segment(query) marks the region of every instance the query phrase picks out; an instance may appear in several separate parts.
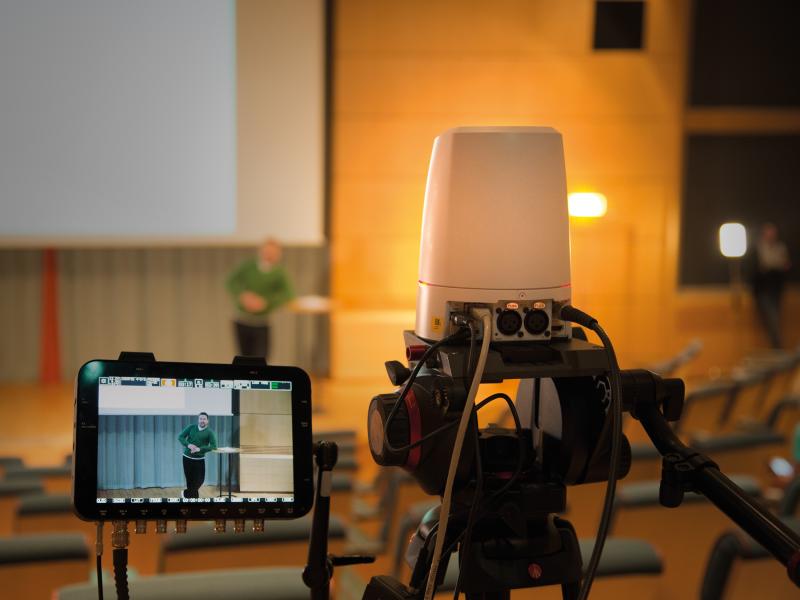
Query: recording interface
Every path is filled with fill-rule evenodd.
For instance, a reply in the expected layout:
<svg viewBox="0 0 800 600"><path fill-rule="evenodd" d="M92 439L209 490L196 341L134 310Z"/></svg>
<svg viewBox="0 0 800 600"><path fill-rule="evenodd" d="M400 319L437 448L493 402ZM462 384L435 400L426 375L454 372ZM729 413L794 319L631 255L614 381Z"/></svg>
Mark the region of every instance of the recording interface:
<svg viewBox="0 0 800 600"><path fill-rule="evenodd" d="M98 378L98 441L97 504L189 504L294 503L294 470L292 428L292 385L291 381L162 378L158 377L108 377Z"/></svg>
<svg viewBox="0 0 800 600"><path fill-rule="evenodd" d="M151 377L99 377L99 385L159 387L170 387L214 389L254 389L291 390L291 382L275 381L243 380L209 380L197 378L193 379L157 378Z"/></svg>

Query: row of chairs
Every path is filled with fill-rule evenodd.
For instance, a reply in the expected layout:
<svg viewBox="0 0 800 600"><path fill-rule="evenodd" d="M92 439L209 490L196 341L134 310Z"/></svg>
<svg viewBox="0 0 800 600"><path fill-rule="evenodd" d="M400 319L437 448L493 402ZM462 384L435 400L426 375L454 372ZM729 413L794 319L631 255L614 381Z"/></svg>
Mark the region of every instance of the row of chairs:
<svg viewBox="0 0 800 600"><path fill-rule="evenodd" d="M26 468L20 458L8 457L0 459L0 528L0 577L7 582L0 597L51 598L54 590L70 584L89 581L93 565L89 542L95 534L94 525L80 521L73 513L69 491L71 484L71 461L56 467ZM133 537L129 553L132 581L140 574L196 570L197 566L224 568L247 564L248 560L255 565L286 565L287 569L275 574L278 579L287 578L293 567L305 563L310 526L310 517L298 520L270 523L265 533L215 535L205 523L191 523L187 534L160 536L152 532ZM333 479L333 492L346 503L353 488L353 474L357 469L355 431L336 431L317 434L326 439L336 438L341 450L337 471ZM346 528L341 519L333 516L330 525L333 549L341 552ZM299 578L294 580L303 589L296 592L307 597L308 591ZM279 593L274 598L292 598L292 593ZM96 584L88 584L92 588L96 597ZM279 589L271 584L270 591ZM145 590L154 584L146 583ZM220 549L224 557L219 560Z"/></svg>
<svg viewBox="0 0 800 600"><path fill-rule="evenodd" d="M309 525L305 519L292 522L272 523L265 534L214 534L205 525L197 525L181 536L168 536L149 550L158 557L154 571L163 574L131 580L131 590L135 598L183 597L175 590L213 590L219 584L230 597L250 598L249 590L259 590L258 597L292 598L293 592L307 597L307 590L300 584L298 568L257 569L189 574L176 574L181 570L217 568L247 564L247 560L260 560L262 564L282 565L290 562L296 566L304 563ZM420 520L411 507L403 505L401 488L416 488L403 485L408 478L380 476L394 482L396 487L360 486L355 490L351 514L331 519L332 551L353 550L380 552L390 556L391 563L397 563L398 548L405 548L404 540ZM607 546L600 572L602 577L616 577L623 575L656 576L664 570L664 562L653 546L644 541L612 538ZM64 495L58 500L40 496L24 496L19 499L12 521L18 534L29 526L21 523L44 517L52 508L51 516L64 508ZM340 474L343 470L355 468L355 440L346 435L336 440L340 444L341 456L337 469L337 494L333 502L333 511L341 510L354 491L352 477ZM628 515L651 506L652 490L622 486L618 507L624 509L617 524ZM365 583L366 572L337 576L338 593L356 598ZM63 589L58 598L95 597L96 589L90 583ZM367 502L363 496L377 489L395 489L374 505ZM24 469L23 464L10 465L11 481L4 479L1 484L11 484L14 479L32 481L31 472L26 478L12 473ZM362 526L371 520L377 520L378 526L375 535L366 535ZM25 494L39 494L55 482L40 483L40 488L30 487ZM760 492L757 481L739 480L755 494ZM85 553L83 558L84 580L88 555L86 540L82 537ZM581 545L584 552L591 548L592 540L584 540ZM405 495L408 501L423 499L413 493ZM454 575L448 570L444 591ZM702 505L702 498L697 498L693 504ZM140 540L134 536L132 550Z"/></svg>

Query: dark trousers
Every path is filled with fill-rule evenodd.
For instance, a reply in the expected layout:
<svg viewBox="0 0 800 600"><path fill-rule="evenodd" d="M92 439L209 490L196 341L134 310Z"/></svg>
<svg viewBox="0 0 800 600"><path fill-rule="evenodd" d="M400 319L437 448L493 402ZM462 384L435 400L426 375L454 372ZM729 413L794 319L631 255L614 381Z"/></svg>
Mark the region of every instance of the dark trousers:
<svg viewBox="0 0 800 600"><path fill-rule="evenodd" d="M780 318L781 308L781 289L765 289L757 291L755 296L757 309L766 333L769 339L771 347L775 349L782 348L781 322Z"/></svg>
<svg viewBox="0 0 800 600"><path fill-rule="evenodd" d="M270 328L266 325L250 325L236 321L234 322L236 337L240 355L245 356L262 357L267 358L269 354L270 344Z"/></svg>
<svg viewBox="0 0 800 600"><path fill-rule="evenodd" d="M183 495L187 498L199 498L199 488L203 485L205 477L205 459L191 459L184 455L183 458L183 466L186 482L186 488Z"/></svg>

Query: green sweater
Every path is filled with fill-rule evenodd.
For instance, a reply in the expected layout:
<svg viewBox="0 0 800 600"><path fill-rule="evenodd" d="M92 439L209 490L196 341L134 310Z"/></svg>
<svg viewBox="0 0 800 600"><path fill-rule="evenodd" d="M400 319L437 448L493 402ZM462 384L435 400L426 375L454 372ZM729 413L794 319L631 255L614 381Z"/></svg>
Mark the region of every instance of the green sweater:
<svg viewBox="0 0 800 600"><path fill-rule="evenodd" d="M232 272L227 281L227 289L232 295L235 303L240 313L250 315L266 316L275 309L286 303L294 298L294 293L286 270L280 265L276 265L266 271L262 271L259 267L258 262L254 257L243 262ZM264 310L256 313L250 313L243 308L239 302L238 297L243 291L250 291L259 295L267 301L267 305Z"/></svg>
<svg viewBox="0 0 800 600"><path fill-rule="evenodd" d="M798 423L793 433L793 445L792 443L793 451L793 459L796 464L800 464L800 423Z"/></svg>
<svg viewBox="0 0 800 600"><path fill-rule="evenodd" d="M178 436L178 440L184 448L183 455L195 459L204 458L207 452L217 449L217 439L213 430L208 425L205 429L200 430L197 424L191 424L184 429ZM190 443L201 448L198 452L192 453L188 447Z"/></svg>

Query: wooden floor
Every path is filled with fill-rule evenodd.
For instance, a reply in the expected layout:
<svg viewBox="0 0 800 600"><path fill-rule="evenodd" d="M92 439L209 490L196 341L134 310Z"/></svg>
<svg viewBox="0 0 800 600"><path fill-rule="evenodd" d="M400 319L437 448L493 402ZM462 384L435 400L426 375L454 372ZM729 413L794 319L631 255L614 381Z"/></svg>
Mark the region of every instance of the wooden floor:
<svg viewBox="0 0 800 600"><path fill-rule="evenodd" d="M172 498L180 497L185 488L177 487L152 487L150 488L118 489L98 490L98 497L101 498ZM219 495L219 489L217 486L206 485L199 488L199 498L213 498Z"/></svg>
<svg viewBox="0 0 800 600"><path fill-rule="evenodd" d="M625 596L636 598L696 598L712 540L722 531L733 526L708 505L672 510L658 508L619 514L613 535L628 537L644 537L660 550L665 563L665 573L658 577L615 578L598 582L591 598L610 599ZM68 384L49 386L28 385L0 385L0 412L3 434L0 438L0 455L19 455L30 465L58 465L72 449L73 405L72 386ZM314 381L314 430L355 429L359 436L357 480L369 481L377 470L366 447L366 414L370 399L376 394L391 391L391 387L383 378L351 381ZM603 483L568 488L568 517L581 537L594 537L604 491ZM752 589L754 576L767 597L781 597L787 588L782 585L782 570L774 565L762 565L754 570L748 566L738 578ZM749 473L768 483L763 466L768 454L755 451L727 456L719 463L732 471ZM157 541L149 545L133 537L130 557L140 574L155 573ZM656 479L659 475L659 461L651 461L646 464L637 464L629 479ZM514 597L535 599L559 597L555 589L515 592ZM362 576L387 572L391 562L383 557L376 565L359 569ZM502 408L499 402L482 412L480 421L484 424L500 418ZM639 424L629 418L625 430L632 441L645 439ZM513 396L515 384L482 386L481 397L497 391L505 391ZM333 511L341 515L349 514L349 500L334 499ZM713 414L704 415L702 409L692 413L693 420L713 423ZM770 449L771 453L788 453L788 448ZM746 597L734 594L731 598Z"/></svg>

